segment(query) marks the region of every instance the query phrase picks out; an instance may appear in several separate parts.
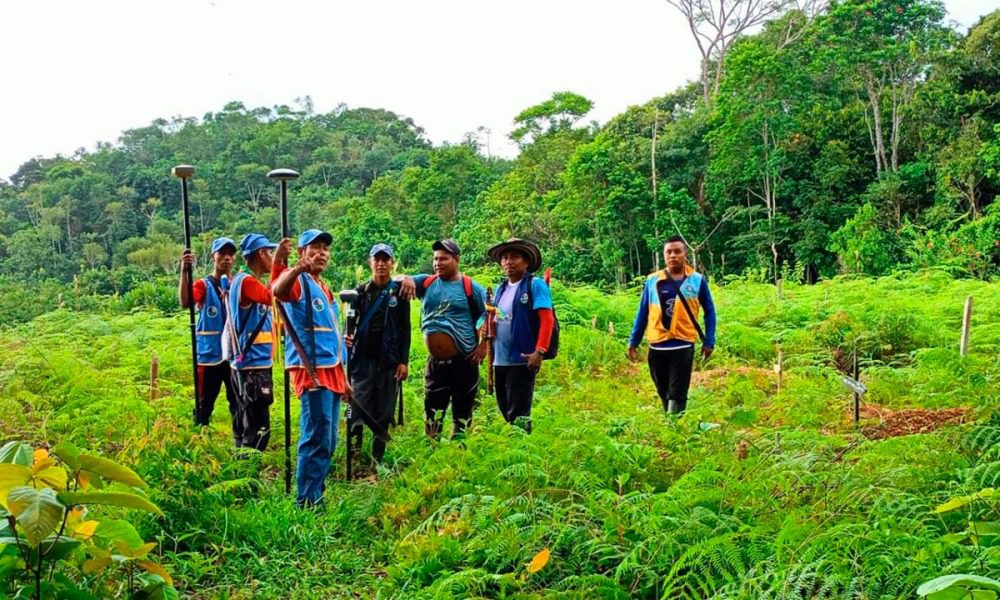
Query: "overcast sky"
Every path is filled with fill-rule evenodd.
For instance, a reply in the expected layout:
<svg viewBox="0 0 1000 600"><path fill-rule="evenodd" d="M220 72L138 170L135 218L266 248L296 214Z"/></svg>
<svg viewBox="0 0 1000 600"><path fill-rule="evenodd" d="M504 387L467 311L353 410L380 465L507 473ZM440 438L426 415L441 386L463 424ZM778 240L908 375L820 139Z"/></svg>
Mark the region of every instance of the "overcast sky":
<svg viewBox="0 0 1000 600"><path fill-rule="evenodd" d="M698 55L682 18L665 0L393 0L325 1L190 0L152 1L7 0L0 2L0 64L4 83L0 101L0 177L7 178L28 158L95 148L96 141L116 141L122 130L146 125L158 117L201 116L237 99L249 106L292 104L296 97L311 95L316 112L327 112L339 104L386 108L414 119L433 142L458 141L481 125L491 130L490 151L509 156L515 152L506 138L513 117L522 109L549 97L554 90L571 90L585 95L596 103L591 117L603 122L626 108L672 90L697 76ZM950 18L967 27L1000 5L1000 0L946 0Z"/></svg>

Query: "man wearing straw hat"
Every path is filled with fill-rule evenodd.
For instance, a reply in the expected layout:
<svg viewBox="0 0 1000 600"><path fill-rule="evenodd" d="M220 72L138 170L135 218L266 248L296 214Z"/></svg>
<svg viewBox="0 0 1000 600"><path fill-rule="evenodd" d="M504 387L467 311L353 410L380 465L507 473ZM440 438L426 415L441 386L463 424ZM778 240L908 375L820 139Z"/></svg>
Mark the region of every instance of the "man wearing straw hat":
<svg viewBox="0 0 1000 600"><path fill-rule="evenodd" d="M512 238L489 249L488 256L500 264L506 278L497 289L495 301L494 375L496 399L500 411L507 422L521 427L530 434L532 428L531 413L535 381L550 343L555 322L551 294L548 286L543 279L534 275L542 265L541 252L533 242L516 238Z"/></svg>

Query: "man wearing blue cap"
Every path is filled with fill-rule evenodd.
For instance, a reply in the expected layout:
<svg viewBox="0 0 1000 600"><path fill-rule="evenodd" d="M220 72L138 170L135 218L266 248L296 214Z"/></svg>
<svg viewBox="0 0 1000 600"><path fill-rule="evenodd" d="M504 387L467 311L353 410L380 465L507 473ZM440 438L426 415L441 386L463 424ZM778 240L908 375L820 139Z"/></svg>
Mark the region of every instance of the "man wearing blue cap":
<svg viewBox="0 0 1000 600"><path fill-rule="evenodd" d="M291 248L291 240L283 239L275 252L272 273L272 293L282 303L288 318L289 337L285 347L285 366L289 369L293 386L301 402L300 427L297 468L297 503L301 506L314 506L322 503L326 477L329 472L331 459L336 447L341 399L349 398L350 389L344 367L348 354L340 330L340 315L333 293L319 278L327 266L332 235L321 230L309 229L298 238L298 262L291 269L286 265Z"/></svg>
<svg viewBox="0 0 1000 600"><path fill-rule="evenodd" d="M358 298L356 305L358 324L355 334L345 339L350 349L349 375L352 389L352 402L367 411L384 430L388 430L393 418L399 384L408 377L408 364L411 338L409 301L400 296L399 284L391 280L395 264L394 248L384 243L377 243L371 249L369 255L372 279L356 288ZM372 458L380 463L384 458L385 442L375 436L372 445ZM357 435L360 439L363 428L361 420L353 415L348 424L348 435Z"/></svg>
<svg viewBox="0 0 1000 600"><path fill-rule="evenodd" d="M262 451L266 450L270 435L270 421L269 408L273 402L272 356L273 352L271 290L259 280L270 274L272 267L272 250L278 246L259 233L249 233L240 241L240 251L252 275L244 272L235 273L229 285L226 307L229 315L229 347L233 378L236 388L242 422L243 439L237 445Z"/></svg>
<svg viewBox="0 0 1000 600"><path fill-rule="evenodd" d="M187 249L182 255L182 265L178 293L181 308L187 308L193 300L199 314L196 329L197 368L196 395L197 400L194 412L195 425L208 426L220 388L225 386L231 419L234 441L238 446L242 444L243 428L237 400L230 378L230 366L223 356L222 333L225 329L226 308L223 302L224 291L222 287L222 280L231 274L237 248L236 244L231 238L221 237L213 240L211 248L214 273L194 282L192 286L193 299L188 297L187 265L194 266L194 255Z"/></svg>

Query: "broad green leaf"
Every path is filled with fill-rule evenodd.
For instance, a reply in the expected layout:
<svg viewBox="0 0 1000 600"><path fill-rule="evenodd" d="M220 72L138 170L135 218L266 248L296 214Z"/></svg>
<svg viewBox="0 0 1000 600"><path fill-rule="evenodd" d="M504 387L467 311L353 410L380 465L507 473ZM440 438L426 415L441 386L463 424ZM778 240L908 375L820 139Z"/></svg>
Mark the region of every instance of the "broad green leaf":
<svg viewBox="0 0 1000 600"><path fill-rule="evenodd" d="M124 542L119 540L114 542L113 544L120 555L129 559L135 559L142 558L155 548L156 544L153 542L140 544L138 547L129 547L129 545Z"/></svg>
<svg viewBox="0 0 1000 600"><path fill-rule="evenodd" d="M0 465L0 506L10 509L7 503L7 496L10 490L16 487L20 487L26 485L29 481L31 477L31 471L30 467L24 465L8 463L4 463Z"/></svg>
<svg viewBox="0 0 1000 600"><path fill-rule="evenodd" d="M135 548L142 545L143 541L135 528L129 522L122 520L107 520L100 523L93 534L111 544L118 541L125 543L127 548Z"/></svg>
<svg viewBox="0 0 1000 600"><path fill-rule="evenodd" d="M64 441L52 448L51 453L59 458L74 471L79 469L79 450L71 443L67 441Z"/></svg>
<svg viewBox="0 0 1000 600"><path fill-rule="evenodd" d="M995 536L1000 535L1000 522L991 521L989 522L973 522L969 524L969 532L974 533L980 537Z"/></svg>
<svg viewBox="0 0 1000 600"><path fill-rule="evenodd" d="M33 462L33 448L29 445L21 442L11 441L0 448L0 463L11 463L30 467Z"/></svg>
<svg viewBox="0 0 1000 600"><path fill-rule="evenodd" d="M133 596L133 600L179 600L180 597L177 591L170 585L165 582L157 582L148 585Z"/></svg>
<svg viewBox="0 0 1000 600"><path fill-rule="evenodd" d="M169 585L173 585L172 577L169 574L161 565L147 560L138 560L135 564L152 574L159 576Z"/></svg>
<svg viewBox="0 0 1000 600"><path fill-rule="evenodd" d="M985 488L969 496L960 496L952 498L935 508L934 512L938 514L949 512L962 508L973 502L980 500L991 500L995 498L998 492L993 488Z"/></svg>
<svg viewBox="0 0 1000 600"><path fill-rule="evenodd" d="M997 592L978 590L965 590L957 587L953 587L940 592L935 593L927 596L927 600L997 600Z"/></svg>
<svg viewBox="0 0 1000 600"><path fill-rule="evenodd" d="M68 506L83 504L109 505L146 511L162 516L162 511L147 499L141 496L123 492L99 492L80 491L76 492L61 492L58 498Z"/></svg>
<svg viewBox="0 0 1000 600"><path fill-rule="evenodd" d="M112 559L109 557L100 557L102 558L89 559L85 561L82 566L83 572L86 574L92 574L101 570L102 570L112 563Z"/></svg>
<svg viewBox="0 0 1000 600"><path fill-rule="evenodd" d="M120 482L131 486L144 488L147 487L145 482L132 470L111 460L102 457L87 455L79 455L79 464L82 469L98 475L107 480Z"/></svg>
<svg viewBox="0 0 1000 600"><path fill-rule="evenodd" d="M65 490L67 486L68 476L64 468L56 466L54 466L35 473L34 479L46 486L59 491Z"/></svg>
<svg viewBox="0 0 1000 600"><path fill-rule="evenodd" d="M11 490L8 495L8 504L11 511L15 516L21 533L31 547L36 547L59 526L64 514L65 507L61 504L53 490L49 489L37 490L31 487L23 486Z"/></svg>
<svg viewBox="0 0 1000 600"><path fill-rule="evenodd" d="M917 590L917 596L927 596L947 591L952 588L958 589L964 593L966 598L969 597L968 592L978 590L1000 592L1000 581L990 578L976 575L964 574L957 574L939 577L921 584Z"/></svg>
<svg viewBox="0 0 1000 600"><path fill-rule="evenodd" d="M969 496L959 496L950 499L944 503L938 506L933 511L938 514L949 512L965 507L972 502L972 498Z"/></svg>
<svg viewBox="0 0 1000 600"><path fill-rule="evenodd" d="M75 549L81 545L80 540L65 536L59 536L58 538L54 537L50 537L45 539L40 546L40 550L44 553L45 560L51 561L65 559Z"/></svg>

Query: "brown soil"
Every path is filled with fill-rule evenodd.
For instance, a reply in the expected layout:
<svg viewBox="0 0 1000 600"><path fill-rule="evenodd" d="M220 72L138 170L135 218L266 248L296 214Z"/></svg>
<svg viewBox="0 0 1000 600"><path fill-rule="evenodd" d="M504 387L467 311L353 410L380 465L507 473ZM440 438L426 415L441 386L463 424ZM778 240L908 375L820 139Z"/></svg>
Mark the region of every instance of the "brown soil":
<svg viewBox="0 0 1000 600"><path fill-rule="evenodd" d="M860 412L862 426L861 431L867 438L875 440L907 435L932 432L945 426L963 423L969 415L969 409L964 407L944 409L925 409L919 408L894 410L875 404L862 404ZM849 408L845 413L845 418L849 421L853 419L853 408Z"/></svg>

